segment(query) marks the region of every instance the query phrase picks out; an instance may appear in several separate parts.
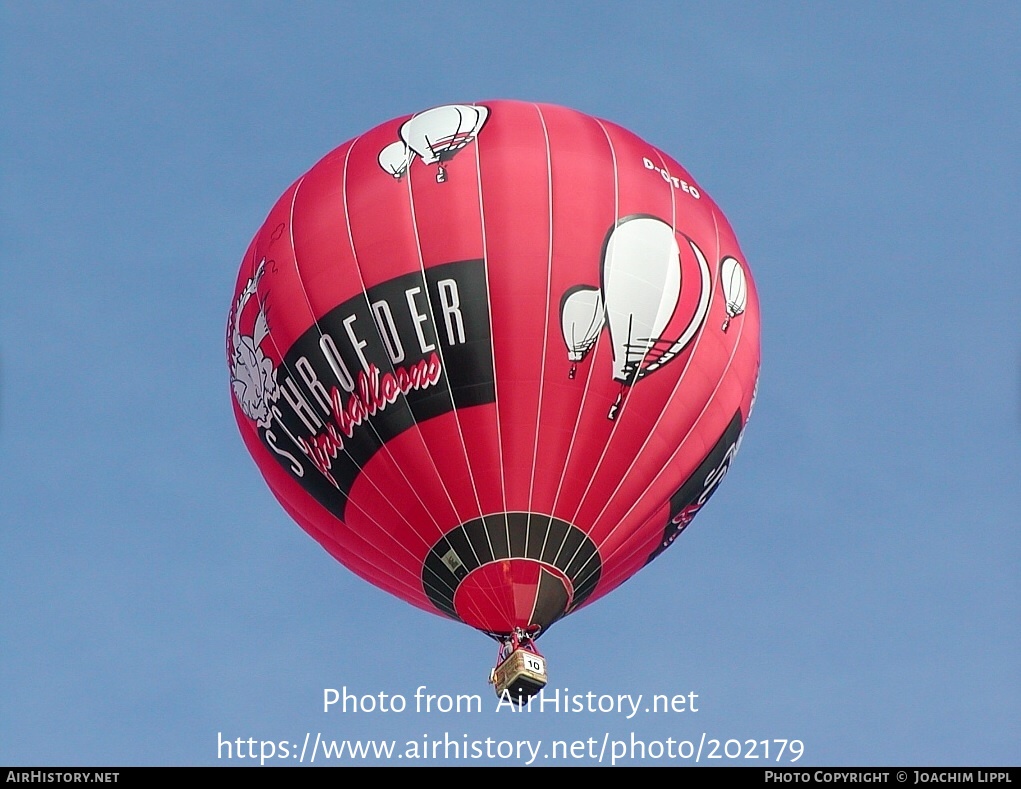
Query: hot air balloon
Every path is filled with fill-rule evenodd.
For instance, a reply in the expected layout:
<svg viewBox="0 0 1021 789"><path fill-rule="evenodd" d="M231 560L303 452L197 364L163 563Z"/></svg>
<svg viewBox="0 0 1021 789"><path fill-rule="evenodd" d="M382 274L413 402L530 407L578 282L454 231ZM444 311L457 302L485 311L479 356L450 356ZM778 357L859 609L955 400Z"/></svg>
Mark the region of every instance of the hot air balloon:
<svg viewBox="0 0 1021 789"><path fill-rule="evenodd" d="M547 667L534 642L558 620L611 592L672 544L717 488L735 457L752 406L759 368L759 317L756 291L734 233L719 208L683 167L658 149L613 123L553 105L494 101L438 107L382 123L326 155L281 195L243 257L228 322L226 347L235 417L248 449L283 509L339 562L367 581L429 612L461 622L498 640L500 661L492 681L522 698L542 687ZM575 376L564 375L564 348L572 366L585 359ZM435 169L457 157L456 177Z"/></svg>

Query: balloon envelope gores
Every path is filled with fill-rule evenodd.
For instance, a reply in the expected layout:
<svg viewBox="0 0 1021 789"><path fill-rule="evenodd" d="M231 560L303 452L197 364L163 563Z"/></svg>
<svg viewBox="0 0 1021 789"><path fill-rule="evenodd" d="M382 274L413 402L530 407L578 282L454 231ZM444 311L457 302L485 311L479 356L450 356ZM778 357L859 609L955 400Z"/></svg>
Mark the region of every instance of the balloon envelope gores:
<svg viewBox="0 0 1021 789"><path fill-rule="evenodd" d="M327 154L283 193L244 254L230 311L226 347L236 419L247 447L277 499L298 524L340 562L366 580L423 609L467 624L499 639L547 630L557 620L613 590L672 544L718 487L736 454L753 403L759 367L759 312L755 286L734 234L719 208L680 163L616 124L553 105L505 101L440 106L380 124Z"/></svg>

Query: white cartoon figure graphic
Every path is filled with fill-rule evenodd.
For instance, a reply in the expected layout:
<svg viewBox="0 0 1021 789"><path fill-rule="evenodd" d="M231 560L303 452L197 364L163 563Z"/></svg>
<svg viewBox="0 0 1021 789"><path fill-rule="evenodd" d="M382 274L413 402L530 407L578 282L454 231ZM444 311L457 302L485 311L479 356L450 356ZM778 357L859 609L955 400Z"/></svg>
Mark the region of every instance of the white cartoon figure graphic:
<svg viewBox="0 0 1021 789"><path fill-rule="evenodd" d="M595 344L604 325L604 313L602 296L598 288L588 286L578 285L567 290L562 297L560 309L562 334L568 351L568 359L571 363L569 378L575 378L577 366L589 353Z"/></svg>
<svg viewBox="0 0 1021 789"><path fill-rule="evenodd" d="M265 272L266 260L263 259L239 296L231 316L231 383L235 398L244 414L264 428L269 426L271 419L270 404L279 398L279 388L276 378L276 370L271 359L261 350L261 344L270 331L264 309L261 305L254 321L254 326L252 335L242 334L240 326L242 315L248 302L255 294L259 281Z"/></svg>

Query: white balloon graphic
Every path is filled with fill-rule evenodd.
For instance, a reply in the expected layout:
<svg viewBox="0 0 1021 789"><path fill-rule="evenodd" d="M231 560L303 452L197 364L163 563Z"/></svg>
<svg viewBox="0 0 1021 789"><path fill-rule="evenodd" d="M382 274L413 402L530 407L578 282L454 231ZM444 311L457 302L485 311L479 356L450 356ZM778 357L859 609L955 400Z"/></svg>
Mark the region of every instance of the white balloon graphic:
<svg viewBox="0 0 1021 789"><path fill-rule="evenodd" d="M604 315L602 297L598 288L583 286L576 286L565 292L561 302L561 321L563 337L568 351L568 360L572 362L569 374L570 379L575 377L578 362L582 361L595 344L604 324Z"/></svg>
<svg viewBox="0 0 1021 789"><path fill-rule="evenodd" d="M398 180L405 174L415 155L403 141L396 141L383 148L378 155L378 162L381 168Z"/></svg>
<svg viewBox="0 0 1021 789"><path fill-rule="evenodd" d="M744 271L738 260L732 257L726 257L721 264L721 281L726 303L727 317L722 326L723 332L728 329L731 319L741 314L745 311L747 300L747 283Z"/></svg>
<svg viewBox="0 0 1021 789"><path fill-rule="evenodd" d="M613 351L613 379L622 383L622 390L608 417L614 419L623 397L623 387L633 385L641 376L643 363L647 358L656 359L664 352L660 335L670 321L677 306L680 293L681 270L680 253L674 230L666 223L654 217L638 215L620 220L608 237L603 256L602 281L606 315Z"/></svg>
<svg viewBox="0 0 1021 789"><path fill-rule="evenodd" d="M460 150L475 139L488 117L489 109L483 106L455 105L444 105L423 112L406 121L400 129L400 136L410 149L427 164L438 163L437 182L443 183L447 178L444 163L448 161Z"/></svg>
<svg viewBox="0 0 1021 789"><path fill-rule="evenodd" d="M694 314L681 334L666 350L661 352L654 361L647 361L639 376L642 377L656 370L677 356L694 337L704 321L708 311L710 296L710 275L708 262L699 247L688 238L688 243L697 261L700 278L699 301Z"/></svg>

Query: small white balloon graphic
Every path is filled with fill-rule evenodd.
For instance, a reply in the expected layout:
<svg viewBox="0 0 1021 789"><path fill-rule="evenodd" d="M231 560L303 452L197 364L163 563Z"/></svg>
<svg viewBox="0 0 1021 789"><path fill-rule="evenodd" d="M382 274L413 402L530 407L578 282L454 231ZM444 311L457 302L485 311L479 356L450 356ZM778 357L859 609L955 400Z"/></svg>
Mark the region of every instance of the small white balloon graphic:
<svg viewBox="0 0 1021 789"><path fill-rule="evenodd" d="M573 379L576 375L577 363L583 360L592 349L596 342L604 324L604 313L601 293L598 288L586 286L576 286L565 292L561 302L561 325L563 336L568 352L568 360L572 363L568 377Z"/></svg>
<svg viewBox="0 0 1021 789"><path fill-rule="evenodd" d="M415 155L403 141L396 141L383 148L378 155L378 162L381 168L398 180L405 174Z"/></svg>
<svg viewBox="0 0 1021 789"><path fill-rule="evenodd" d="M722 331L727 331L731 320L745 311L747 300L747 282L743 268L737 259L728 256L721 262L721 281L726 303L727 317L722 326Z"/></svg>

